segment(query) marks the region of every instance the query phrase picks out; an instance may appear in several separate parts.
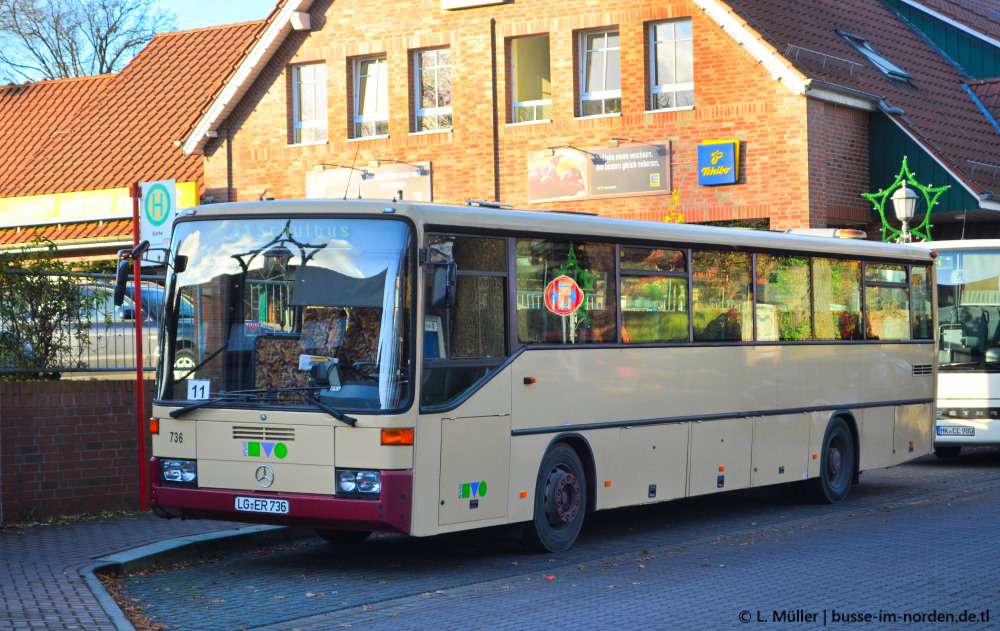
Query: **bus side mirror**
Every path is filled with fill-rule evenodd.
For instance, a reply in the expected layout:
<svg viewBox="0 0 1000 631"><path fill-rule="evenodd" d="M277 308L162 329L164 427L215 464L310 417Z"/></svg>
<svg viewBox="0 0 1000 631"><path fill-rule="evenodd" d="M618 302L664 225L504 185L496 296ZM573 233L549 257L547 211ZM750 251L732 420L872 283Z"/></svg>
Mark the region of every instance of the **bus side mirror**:
<svg viewBox="0 0 1000 631"><path fill-rule="evenodd" d="M125 259L119 260L116 272L116 282L113 296L114 304L119 307L123 305L129 273L129 268L132 264L131 260Z"/></svg>
<svg viewBox="0 0 1000 631"><path fill-rule="evenodd" d="M430 301L432 307L437 309L454 307L456 300L457 264L454 260L445 263L436 265L433 272Z"/></svg>
<svg viewBox="0 0 1000 631"><path fill-rule="evenodd" d="M179 254L175 256L174 261L173 270L175 274L183 273L186 269L187 264L188 260L188 256Z"/></svg>

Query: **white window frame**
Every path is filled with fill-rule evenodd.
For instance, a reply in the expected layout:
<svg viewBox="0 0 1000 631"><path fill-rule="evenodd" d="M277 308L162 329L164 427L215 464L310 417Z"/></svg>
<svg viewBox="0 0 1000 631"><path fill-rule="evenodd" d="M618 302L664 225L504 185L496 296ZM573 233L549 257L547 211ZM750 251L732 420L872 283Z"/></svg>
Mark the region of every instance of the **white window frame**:
<svg viewBox="0 0 1000 631"><path fill-rule="evenodd" d="M677 42L691 41L693 46L693 26L691 18L679 20L668 20L653 22L648 25L649 59L650 111L666 111L692 109L694 104L663 108L655 106L656 100L655 95L673 92L694 91L694 82L670 83L658 83L659 78L657 74L658 67L657 58L657 51L659 46L670 46L673 50L672 60L674 69L674 77L678 76L676 46ZM656 26L669 23L676 25L685 22L691 24L692 32L691 37L677 38L675 33L675 37L670 40L656 40ZM694 63L692 56L691 71L693 77Z"/></svg>
<svg viewBox="0 0 1000 631"><path fill-rule="evenodd" d="M449 82L451 82L451 71L452 67L450 55L450 48L445 47L413 51L413 58L415 85L415 100L414 104L415 112L415 132L446 131L452 129L453 123L447 127L437 126L439 119L436 117L445 116L452 117L452 106L450 98L447 105L428 108L421 108L422 100L422 90L421 75L423 71L433 72L435 83L435 93L439 96L439 81L440 69L447 68L449 72ZM448 64L441 64L439 57L435 56L437 63L433 66L422 67L420 61L423 53L436 52L449 51ZM426 117L434 117L436 127L432 130L422 130L421 119Z"/></svg>
<svg viewBox="0 0 1000 631"><path fill-rule="evenodd" d="M580 66L580 117L592 116L620 115L621 112L607 112L605 100L617 98L620 102L622 97L621 84L620 30L616 27L603 29L584 31L579 34ZM587 81L589 52L596 52L603 51L604 66L602 70L602 90L586 92ZM619 62L619 84L617 89L607 89L607 65L608 51L614 51L618 54ZM584 105L589 101L601 101L601 113L583 115ZM604 47L591 49L587 48L587 38L594 35L603 35ZM619 39L619 46L607 46L607 40L611 34L617 35Z"/></svg>
<svg viewBox="0 0 1000 631"><path fill-rule="evenodd" d="M378 122L385 122L388 126L389 116L388 105L384 112L377 111L380 95L385 91L387 103L388 101L388 76L387 57L382 55L357 58L353 61L354 93L354 123L353 138L374 138L385 137L389 134L380 134L366 135L358 133L358 125L366 123L376 123L376 132ZM376 112L361 113L361 95L360 91L362 63L375 61L375 74L363 76L375 80L375 95L374 100Z"/></svg>
<svg viewBox="0 0 1000 631"><path fill-rule="evenodd" d="M514 124L530 124L552 120L549 117L543 118L538 114L547 106L551 117L552 99L540 99L534 100L518 101L517 87L517 82L515 60L512 54L511 63L511 76L513 80L511 119ZM532 118L527 120L517 121L517 110L532 111ZM526 39L534 37L544 37L549 45L551 42L549 34L541 34L515 39ZM551 58L550 61L548 79L551 87ZM511 45L512 53L515 44L512 40Z"/></svg>
<svg viewBox="0 0 1000 631"><path fill-rule="evenodd" d="M325 64L319 63L298 64L292 67L293 87L292 91L293 125L293 144L320 144L328 142L328 133L326 79ZM313 88L314 111L317 118L305 120L300 118L301 85L312 84ZM302 140L305 130L318 130L322 128L324 138L320 140ZM319 70L321 75L303 78L303 70L307 68L311 70Z"/></svg>

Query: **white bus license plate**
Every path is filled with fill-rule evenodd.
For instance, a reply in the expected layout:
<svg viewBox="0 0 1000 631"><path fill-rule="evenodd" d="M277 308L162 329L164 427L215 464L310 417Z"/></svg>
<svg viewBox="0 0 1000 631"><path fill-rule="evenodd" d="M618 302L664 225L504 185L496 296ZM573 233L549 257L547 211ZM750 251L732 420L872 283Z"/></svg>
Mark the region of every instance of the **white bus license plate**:
<svg viewBox="0 0 1000 631"><path fill-rule="evenodd" d="M950 426L948 427L937 427L937 434L943 436L947 435L950 436L975 436L975 427L955 426Z"/></svg>
<svg viewBox="0 0 1000 631"><path fill-rule="evenodd" d="M235 507L236 511L276 514L289 514L289 502L286 500L259 498L243 497L235 497Z"/></svg>

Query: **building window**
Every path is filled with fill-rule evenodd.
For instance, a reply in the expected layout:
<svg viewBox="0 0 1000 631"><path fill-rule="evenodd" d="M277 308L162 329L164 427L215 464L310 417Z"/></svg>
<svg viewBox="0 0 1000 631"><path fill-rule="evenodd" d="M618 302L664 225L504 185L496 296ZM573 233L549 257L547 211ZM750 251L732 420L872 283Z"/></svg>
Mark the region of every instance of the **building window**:
<svg viewBox="0 0 1000 631"><path fill-rule="evenodd" d="M512 122L517 123L550 120L552 102L551 93L549 35L539 35L513 39L511 43L512 73Z"/></svg>
<svg viewBox="0 0 1000 631"><path fill-rule="evenodd" d="M388 85L386 56L356 59L354 70L355 81L354 116L354 137L359 138L389 135Z"/></svg>
<svg viewBox="0 0 1000 631"><path fill-rule="evenodd" d="M415 54L416 80L416 131L427 131L452 129L452 99L450 49L421 50Z"/></svg>
<svg viewBox="0 0 1000 631"><path fill-rule="evenodd" d="M650 72L650 109L654 110L692 107L694 103L693 60L693 36L691 20L659 22L650 25L649 30Z"/></svg>
<svg viewBox="0 0 1000 631"><path fill-rule="evenodd" d="M621 79L619 30L605 30L581 33L581 116L603 115L621 112Z"/></svg>
<svg viewBox="0 0 1000 631"><path fill-rule="evenodd" d="M908 82L913 77L897 65L890 61L880 53L874 49L871 45L865 38L842 31L836 31L842 37L856 50L862 55L878 70L890 78L899 81Z"/></svg>
<svg viewBox="0 0 1000 631"><path fill-rule="evenodd" d="M307 64L293 67L293 106L294 140L295 144L327 142L328 138L326 77L324 64Z"/></svg>

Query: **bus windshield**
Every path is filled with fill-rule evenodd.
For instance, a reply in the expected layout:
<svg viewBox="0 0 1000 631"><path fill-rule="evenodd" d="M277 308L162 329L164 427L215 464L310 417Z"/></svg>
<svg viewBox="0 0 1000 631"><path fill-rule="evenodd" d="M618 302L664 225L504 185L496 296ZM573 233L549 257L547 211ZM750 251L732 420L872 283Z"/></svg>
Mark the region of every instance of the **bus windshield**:
<svg viewBox="0 0 1000 631"><path fill-rule="evenodd" d="M412 230L399 220L324 218L243 218L235 219L193 220L176 224L172 246L173 272L167 277L168 305L165 315L157 398L180 403L191 409L223 402L228 406L304 406L327 411L389 411L406 407L410 401L411 313Z"/></svg>
<svg viewBox="0 0 1000 631"><path fill-rule="evenodd" d="M940 250L937 260L937 275L940 336L939 349L939 365L941 371L1000 370L1000 250Z"/></svg>

